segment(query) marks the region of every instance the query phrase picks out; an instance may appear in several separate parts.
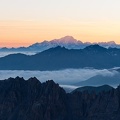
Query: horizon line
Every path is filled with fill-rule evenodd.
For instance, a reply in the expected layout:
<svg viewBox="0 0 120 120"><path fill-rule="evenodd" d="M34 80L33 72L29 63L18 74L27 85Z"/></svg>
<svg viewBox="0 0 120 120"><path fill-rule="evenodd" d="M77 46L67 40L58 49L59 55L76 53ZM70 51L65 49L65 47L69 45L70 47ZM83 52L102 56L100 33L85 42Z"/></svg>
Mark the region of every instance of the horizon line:
<svg viewBox="0 0 120 120"><path fill-rule="evenodd" d="M99 42L90 42L90 41L85 41L84 43L82 40L79 40L79 39L74 38L73 36L67 35L63 37L57 38L51 40L43 40L39 42L37 41L32 43L13 43L11 42L9 45L5 46L4 45L0 46L0 48L20 48L20 47L28 47L34 44L37 44L37 43L39 44L44 42L47 41L47 42L51 42L51 41L56 40L56 41L65 38L65 37L71 37L72 39L76 40L76 42L81 42L82 44L87 44L88 42L90 44L110 43L110 42L117 45L120 45L119 43L116 43L114 40L110 40L110 41L99 41ZM10 44L19 44L19 45L15 45L15 46L14 45L12 46ZM1 43L1 44L7 44L7 43ZM24 44L23 46L22 44ZM62 41L62 40L61 40ZM26 44L26 45L25 45Z"/></svg>

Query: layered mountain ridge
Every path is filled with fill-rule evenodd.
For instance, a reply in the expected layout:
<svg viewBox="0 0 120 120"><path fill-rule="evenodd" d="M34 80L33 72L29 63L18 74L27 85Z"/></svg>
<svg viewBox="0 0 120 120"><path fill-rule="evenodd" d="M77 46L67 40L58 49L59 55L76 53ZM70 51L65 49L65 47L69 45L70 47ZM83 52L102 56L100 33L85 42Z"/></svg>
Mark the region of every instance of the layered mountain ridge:
<svg viewBox="0 0 120 120"><path fill-rule="evenodd" d="M92 93L86 92L88 91L82 92L67 93L57 84L53 82L55 81L50 80L44 83L41 83L38 79L34 78L30 78L29 80L25 80L22 78L17 77L15 78L10 78L6 80L1 80L0 83L0 119L3 120L67 120L65 119L72 120L114 120L119 120L120 118L120 86L119 86L115 89L111 89L107 91L101 91L101 92L97 94L95 94L94 90Z"/></svg>
<svg viewBox="0 0 120 120"><path fill-rule="evenodd" d="M3 52L7 51L6 52L8 51L9 52L11 51L16 52L14 51L18 52L22 52L27 51L31 52L29 51L34 52L40 52L48 49L51 48L59 46L64 47L68 49L81 49L85 48L85 47L90 45L97 44L101 45L102 47L109 48L109 47L116 48L120 48L120 45L115 43L114 41L104 42L97 42L99 43L95 42L97 43L84 42L84 43L81 41L76 39L71 36L67 36L63 37L59 39L54 39L49 41L45 40L44 41L39 43L35 43L27 47L11 48L7 48L5 47L0 49L0 51L5 51Z"/></svg>
<svg viewBox="0 0 120 120"><path fill-rule="evenodd" d="M120 58L120 49L114 48L104 48L98 45L90 45L83 49L76 50L74 49L69 50L64 47L60 47L60 46L46 50L37 54L29 56L28 55L20 54L14 54L10 55L0 58L0 70L40 70L44 71L49 70L59 70L72 68L72 69L76 68L74 69L89 67L99 69L105 69L117 67L120 67L120 62L119 64Z"/></svg>

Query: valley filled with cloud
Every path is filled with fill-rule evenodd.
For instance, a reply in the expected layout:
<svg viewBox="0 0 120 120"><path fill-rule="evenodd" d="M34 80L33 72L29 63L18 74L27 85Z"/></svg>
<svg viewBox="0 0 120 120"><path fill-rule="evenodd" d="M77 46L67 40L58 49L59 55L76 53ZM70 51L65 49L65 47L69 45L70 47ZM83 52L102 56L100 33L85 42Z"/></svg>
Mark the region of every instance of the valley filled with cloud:
<svg viewBox="0 0 120 120"><path fill-rule="evenodd" d="M80 84L78 85L76 84L82 81L86 81L91 78L97 76L101 76L106 78L109 77L107 78L111 77L110 78L114 77L113 82L114 84L114 80L116 76L116 80L120 74L118 71L119 68L112 69L106 70L108 69L101 69L101 70L89 68L84 68L86 69L70 69L54 71L32 71L16 70L0 70L0 74L1 78L0 79L2 80L6 79L10 77L13 77L14 78L18 76L22 77L27 80L28 79L31 77L35 77L41 81L42 82L44 82L48 80L53 80L57 83L58 83L63 87L69 89L73 89L78 88L76 87L80 86ZM109 80L107 81L108 83L109 85ZM112 85L111 82L110 85ZM97 78L96 79L97 81ZM99 83L98 84L99 86Z"/></svg>

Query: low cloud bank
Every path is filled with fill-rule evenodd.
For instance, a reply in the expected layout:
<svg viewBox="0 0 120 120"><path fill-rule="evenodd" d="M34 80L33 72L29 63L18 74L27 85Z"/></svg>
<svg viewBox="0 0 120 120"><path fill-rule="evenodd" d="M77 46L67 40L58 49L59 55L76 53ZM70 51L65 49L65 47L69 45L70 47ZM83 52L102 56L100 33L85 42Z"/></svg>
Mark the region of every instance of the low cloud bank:
<svg viewBox="0 0 120 120"><path fill-rule="evenodd" d="M98 75L107 76L111 76L111 77L119 73L115 70L109 70L105 69L101 70L93 69L65 69L67 70L51 71L29 71L17 70L11 71L13 70L0 70L0 80L2 80L6 79L10 77L14 77L14 78L18 76L23 77L26 79L30 78L31 77L36 77L42 82L46 81L47 80L53 80L57 83L64 85L69 85L82 81L86 80L94 76Z"/></svg>
<svg viewBox="0 0 120 120"><path fill-rule="evenodd" d="M14 52L0 52L0 57L3 57L11 54L15 54L19 53L29 55L34 55L38 52L19 52L21 51L17 52L18 51Z"/></svg>
<svg viewBox="0 0 120 120"><path fill-rule="evenodd" d="M69 93L78 88L79 87L81 86L68 85L60 85L60 87L61 87L68 93Z"/></svg>

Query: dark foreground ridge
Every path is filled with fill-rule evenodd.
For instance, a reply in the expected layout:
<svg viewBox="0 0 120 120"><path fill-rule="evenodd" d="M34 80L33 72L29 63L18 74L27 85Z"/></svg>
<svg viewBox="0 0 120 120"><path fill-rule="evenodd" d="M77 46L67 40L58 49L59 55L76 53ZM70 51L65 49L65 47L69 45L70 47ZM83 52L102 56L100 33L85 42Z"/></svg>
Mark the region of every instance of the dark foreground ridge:
<svg viewBox="0 0 120 120"><path fill-rule="evenodd" d="M30 78L30 79L26 81L22 78L16 77L18 78L10 78L6 80L0 81L0 120L120 120L120 89L119 85L118 88L109 90L110 91L102 91L98 94L92 93L90 93L86 91L82 92L67 93L57 84L53 82L55 81L50 80L44 83L40 83L40 81L35 78Z"/></svg>
<svg viewBox="0 0 120 120"><path fill-rule="evenodd" d="M114 88L108 85L103 85L101 86L96 87L94 86L88 86L80 87L76 89L73 91L72 92L72 93L77 92L81 92L88 91L88 93L92 93L95 92L97 94L102 92L102 91L106 92L112 90Z"/></svg>

